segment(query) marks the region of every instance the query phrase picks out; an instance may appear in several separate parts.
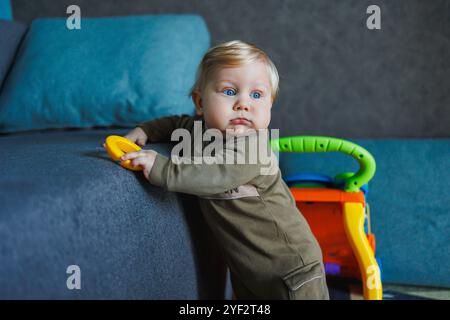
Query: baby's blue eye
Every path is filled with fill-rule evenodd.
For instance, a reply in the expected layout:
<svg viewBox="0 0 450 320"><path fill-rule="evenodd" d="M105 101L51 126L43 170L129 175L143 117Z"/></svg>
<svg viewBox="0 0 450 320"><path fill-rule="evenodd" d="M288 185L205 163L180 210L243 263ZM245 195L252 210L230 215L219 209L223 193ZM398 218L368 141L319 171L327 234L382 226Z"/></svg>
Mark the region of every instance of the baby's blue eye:
<svg viewBox="0 0 450 320"><path fill-rule="evenodd" d="M252 92L251 95L251 97L255 99L259 99L261 96L262 95L258 92Z"/></svg>
<svg viewBox="0 0 450 320"><path fill-rule="evenodd" d="M236 90L230 89L226 89L222 92L226 94L224 95L231 96L232 96L236 94L235 91Z"/></svg>

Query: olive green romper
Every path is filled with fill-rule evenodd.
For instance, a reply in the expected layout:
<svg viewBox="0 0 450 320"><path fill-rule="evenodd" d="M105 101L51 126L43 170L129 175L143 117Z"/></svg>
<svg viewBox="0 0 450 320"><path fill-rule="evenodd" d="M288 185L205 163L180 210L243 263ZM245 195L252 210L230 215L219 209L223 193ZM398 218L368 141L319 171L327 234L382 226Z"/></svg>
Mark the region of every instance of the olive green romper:
<svg viewBox="0 0 450 320"><path fill-rule="evenodd" d="M238 299L329 299L325 276L321 250L306 221L298 209L289 189L282 179L276 156L271 152L269 165L260 161L236 164L218 163L197 163L193 161L175 161L158 153L148 178L151 183L171 191L190 194L198 196L201 210L208 225L218 240L229 268L234 295ZM145 122L138 125L147 134L149 143L170 142L172 133L175 129L184 128L194 137L199 138L207 129L204 120L201 116L180 115L166 117ZM223 138L224 153L237 157L245 152L249 153L249 144L257 143L258 134L245 134L232 139L244 141L244 144L229 144L229 139ZM202 131L194 131L194 121L202 125ZM209 141L203 141L201 148L209 144ZM184 154L178 160L187 158Z"/></svg>

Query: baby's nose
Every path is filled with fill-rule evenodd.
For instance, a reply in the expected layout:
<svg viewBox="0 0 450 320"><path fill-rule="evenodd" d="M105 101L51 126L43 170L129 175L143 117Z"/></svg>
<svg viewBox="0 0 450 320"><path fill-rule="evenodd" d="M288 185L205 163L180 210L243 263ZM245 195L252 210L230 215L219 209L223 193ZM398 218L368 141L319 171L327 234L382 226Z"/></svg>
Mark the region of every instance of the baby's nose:
<svg viewBox="0 0 450 320"><path fill-rule="evenodd" d="M243 110L248 111L249 109L249 105L247 103L239 102L235 105L235 110Z"/></svg>

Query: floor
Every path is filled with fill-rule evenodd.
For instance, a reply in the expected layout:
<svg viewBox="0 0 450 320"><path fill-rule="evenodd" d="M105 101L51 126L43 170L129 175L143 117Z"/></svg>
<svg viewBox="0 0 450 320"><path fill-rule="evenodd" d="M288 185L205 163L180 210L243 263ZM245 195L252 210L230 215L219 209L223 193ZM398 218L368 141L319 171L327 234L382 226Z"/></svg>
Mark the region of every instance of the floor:
<svg viewBox="0 0 450 320"><path fill-rule="evenodd" d="M383 283L383 300L450 300L450 288L442 288L426 287L392 284ZM332 279L327 279L327 283L330 291L330 298L334 300L363 300L362 289L360 283L354 282L343 281Z"/></svg>

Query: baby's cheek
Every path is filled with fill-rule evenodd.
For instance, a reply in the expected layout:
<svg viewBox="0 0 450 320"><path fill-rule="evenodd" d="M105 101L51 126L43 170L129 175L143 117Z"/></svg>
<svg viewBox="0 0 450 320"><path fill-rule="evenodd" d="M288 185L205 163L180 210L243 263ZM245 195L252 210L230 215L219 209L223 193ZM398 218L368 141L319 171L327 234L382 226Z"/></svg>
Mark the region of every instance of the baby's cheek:
<svg viewBox="0 0 450 320"><path fill-rule="evenodd" d="M259 129L263 129L267 128L270 122L271 116L270 111L264 110L261 109L256 116L256 125L258 128Z"/></svg>
<svg viewBox="0 0 450 320"><path fill-rule="evenodd" d="M227 118L219 113L217 112L214 113L209 115L207 119L205 119L207 127L209 128L213 128L221 130L226 126L227 122Z"/></svg>

